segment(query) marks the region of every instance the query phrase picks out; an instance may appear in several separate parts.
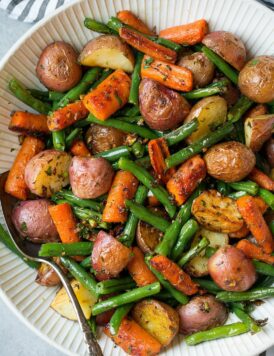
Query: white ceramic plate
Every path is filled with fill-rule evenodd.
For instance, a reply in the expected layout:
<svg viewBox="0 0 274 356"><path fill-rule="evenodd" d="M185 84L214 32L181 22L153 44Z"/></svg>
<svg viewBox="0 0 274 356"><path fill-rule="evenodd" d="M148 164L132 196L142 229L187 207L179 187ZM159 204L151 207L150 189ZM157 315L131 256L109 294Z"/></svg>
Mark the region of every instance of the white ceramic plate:
<svg viewBox="0 0 274 356"><path fill-rule="evenodd" d="M42 88L35 74L35 68L39 54L45 46L55 40L65 40L80 50L87 41L96 35L83 27L84 16L88 16L104 22L118 11L122 9L130 9L136 13L152 27L156 26L157 30L170 26L188 22L201 18L209 20L211 30L221 29L231 31L239 36L245 43L251 55L266 54L273 54L274 14L267 8L252 0L83 0L59 9L54 15L33 27L25 36L16 43L0 64L0 168L2 172L10 168L18 147L18 137L8 130L9 114L11 110L30 110L10 94L7 89L7 83L13 75L28 87ZM48 307L56 292L55 288L45 288L34 283L36 272L30 269L0 243L0 295L21 320L40 336L65 353L71 355L85 355L86 349L78 324L61 317ZM246 334L233 338L223 339L202 344L195 347L187 347L181 338L177 338L162 355L192 355L207 356L214 355L233 356L254 355L268 348L274 344L274 299L267 301L257 309L255 315L259 318L269 317L269 322L262 332L253 336ZM124 354L120 348L115 348L111 341L102 335L99 340L105 356L111 355L115 356Z"/></svg>

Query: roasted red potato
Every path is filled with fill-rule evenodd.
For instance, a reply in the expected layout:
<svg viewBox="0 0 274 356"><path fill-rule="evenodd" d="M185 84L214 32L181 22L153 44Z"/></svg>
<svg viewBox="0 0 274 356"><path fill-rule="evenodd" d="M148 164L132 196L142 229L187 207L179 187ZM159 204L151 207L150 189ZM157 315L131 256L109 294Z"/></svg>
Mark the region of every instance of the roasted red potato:
<svg viewBox="0 0 274 356"><path fill-rule="evenodd" d="M267 115L262 115L254 117L248 117L245 121L244 126L245 136L245 140L246 146L250 148L254 152L260 151L263 145L267 140L271 138L272 132L274 132L274 114Z"/></svg>

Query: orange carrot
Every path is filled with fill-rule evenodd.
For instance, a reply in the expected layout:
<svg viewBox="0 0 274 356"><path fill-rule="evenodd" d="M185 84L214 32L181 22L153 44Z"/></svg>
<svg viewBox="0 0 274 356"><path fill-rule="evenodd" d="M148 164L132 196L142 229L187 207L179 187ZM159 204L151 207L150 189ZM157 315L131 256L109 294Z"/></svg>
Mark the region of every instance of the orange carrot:
<svg viewBox="0 0 274 356"><path fill-rule="evenodd" d="M48 122L47 120L48 127L50 131L56 131L61 130L71 125L80 120L85 118L88 114L89 113L85 106L81 100L79 100L55 111L49 116L48 117Z"/></svg>
<svg viewBox="0 0 274 356"><path fill-rule="evenodd" d="M127 74L122 70L117 70L109 76L100 84L93 90L84 97L83 101L86 108L97 118L101 120L105 120L122 107L128 102L129 92L130 92L131 80Z"/></svg>
<svg viewBox="0 0 274 356"><path fill-rule="evenodd" d="M170 88L181 91L188 91L192 90L193 86L193 74L189 69L158 60L154 60L153 58L148 56L144 56L141 69L141 74L142 78L149 78L157 81Z"/></svg>
<svg viewBox="0 0 274 356"><path fill-rule="evenodd" d="M25 135L39 136L48 134L49 130L47 124L47 116L42 114L35 114L27 112L19 111L15 111L11 116L11 120L9 126L9 130L21 133Z"/></svg>
<svg viewBox="0 0 274 356"><path fill-rule="evenodd" d="M208 25L206 20L202 19L194 22L183 25L176 26L165 29L160 31L159 36L170 40L180 44L187 45L193 45L198 43L202 41L203 37L207 34L208 30Z"/></svg>
<svg viewBox="0 0 274 356"><path fill-rule="evenodd" d="M274 256L265 253L261 247L257 246L251 242L245 239L243 239L237 243L236 247L240 249L244 252L246 256L250 258L259 260L269 264L274 264Z"/></svg>
<svg viewBox="0 0 274 356"><path fill-rule="evenodd" d="M255 182L261 187L268 190L273 191L274 191L274 181L268 176L257 168L253 168L253 169L249 175L250 180L254 181Z"/></svg>
<svg viewBox="0 0 274 356"><path fill-rule="evenodd" d="M154 207L156 207L160 205L160 203L158 199L153 195L149 195L151 196L148 196L148 205Z"/></svg>
<svg viewBox="0 0 274 356"><path fill-rule="evenodd" d="M84 142L85 141L80 140L76 140L72 145L70 149L71 153L75 156L79 156L83 157L91 155L90 154L90 153Z"/></svg>
<svg viewBox="0 0 274 356"><path fill-rule="evenodd" d="M178 170L170 179L167 183L167 189L169 192L175 199L178 205L182 205L197 187L200 182L206 177L206 166L204 161L198 154L188 160L182 164Z"/></svg>
<svg viewBox="0 0 274 356"><path fill-rule="evenodd" d="M72 211L71 206L67 203L63 203L61 204L49 206L48 210L54 223L56 227L61 240L64 243L71 243L80 241L80 239L76 231L77 231L76 221Z"/></svg>
<svg viewBox="0 0 274 356"><path fill-rule="evenodd" d="M154 35L153 31L151 31L145 23L138 17L128 10L122 10L117 13L117 18L123 23L129 26L142 33L149 35Z"/></svg>
<svg viewBox="0 0 274 356"><path fill-rule="evenodd" d="M257 242L263 248L264 252L268 253L272 253L274 246L274 241L271 233L256 202L253 197L249 196L243 196L237 200L237 204L239 211Z"/></svg>
<svg viewBox="0 0 274 356"><path fill-rule="evenodd" d="M108 195L107 200L105 207L103 211L102 219L104 222L123 223L127 221L127 211L125 205L125 200L133 198L137 189L138 185L138 181L130 172L126 171L118 171L115 176L110 190Z"/></svg>
<svg viewBox="0 0 274 356"><path fill-rule="evenodd" d="M130 261L127 266L127 268L130 274L136 283L138 287L146 286L147 285L158 281L157 280L156 278L146 265L142 251L137 247L133 247L132 251L134 255Z"/></svg>
<svg viewBox="0 0 274 356"><path fill-rule="evenodd" d="M135 31L125 27L121 27L119 30L119 34L122 39L130 45L135 48L139 51L144 53L156 59L167 62L175 63L177 57L177 53L173 50L163 46L157 43L152 41L139 33Z"/></svg>
<svg viewBox="0 0 274 356"><path fill-rule="evenodd" d="M112 335L109 329L109 325L104 328L104 332L107 336L111 338L116 345L120 347L127 353L134 356L153 356L159 353L161 348L161 344L155 339L133 320L129 320L128 318L124 318L121 323L117 335Z"/></svg>
<svg viewBox="0 0 274 356"><path fill-rule="evenodd" d="M192 295L198 292L198 285L191 280L190 276L181 269L177 264L170 260L166 257L161 255L155 255L150 261L152 267L162 274L164 278L170 282L176 289L187 295Z"/></svg>
<svg viewBox="0 0 274 356"><path fill-rule="evenodd" d="M156 174L157 178L166 184L167 182L175 172L174 168L167 170L167 167L165 162L165 158L169 157L170 155L169 149L165 139L164 138L160 138L158 139L154 139L149 141L148 146L148 150L152 166Z"/></svg>
<svg viewBox="0 0 274 356"><path fill-rule="evenodd" d="M25 182L24 176L27 163L37 154L43 150L45 146L43 142L40 139L32 137L26 137L24 140L22 145L14 161L7 178L5 185L5 192L17 198L22 200L26 200L28 195L29 190Z"/></svg>
<svg viewBox="0 0 274 356"><path fill-rule="evenodd" d="M268 206L265 202L261 197L256 196L252 198L254 199L254 200L259 208L259 209L263 215L267 210L268 208Z"/></svg>

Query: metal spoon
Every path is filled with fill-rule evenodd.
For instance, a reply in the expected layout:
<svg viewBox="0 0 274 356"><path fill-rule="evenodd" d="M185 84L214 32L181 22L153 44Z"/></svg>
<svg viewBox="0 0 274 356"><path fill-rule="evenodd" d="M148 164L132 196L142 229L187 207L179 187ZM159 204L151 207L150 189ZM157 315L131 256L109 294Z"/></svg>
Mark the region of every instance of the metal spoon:
<svg viewBox="0 0 274 356"><path fill-rule="evenodd" d="M77 299L68 279L59 266L48 258L40 257L39 258L38 253L40 246L27 241L20 238L12 223L11 217L12 215L12 210L15 205L17 201L15 198L5 192L4 188L6 179L9 172L5 172L0 175L0 200L6 226L11 237L18 250L23 255L30 260L48 264L49 266L53 268L61 280L64 287L70 299L76 313L79 324L84 335L84 338L88 348L89 355L96 356L103 356L101 349L96 339L92 333Z"/></svg>

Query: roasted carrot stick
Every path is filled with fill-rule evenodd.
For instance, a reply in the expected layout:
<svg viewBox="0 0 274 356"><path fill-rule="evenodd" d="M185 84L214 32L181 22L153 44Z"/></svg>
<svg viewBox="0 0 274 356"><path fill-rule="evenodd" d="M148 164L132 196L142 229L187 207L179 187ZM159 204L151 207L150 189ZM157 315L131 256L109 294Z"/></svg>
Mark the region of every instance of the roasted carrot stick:
<svg viewBox="0 0 274 356"><path fill-rule="evenodd" d="M170 154L168 146L165 139L164 138L160 138L158 139L154 139L149 141L148 146L148 150L151 163L154 170L157 176L157 178L166 184L171 177L175 172L175 169L173 168L167 170L167 166L166 165L165 160Z"/></svg>
<svg viewBox="0 0 274 356"><path fill-rule="evenodd" d="M206 20L202 19L194 22L183 25L171 27L160 31L159 36L170 40L180 44L187 45L193 45L198 43L202 41L203 37L207 34L208 30L208 25Z"/></svg>
<svg viewBox="0 0 274 356"><path fill-rule="evenodd" d="M42 114L35 114L27 112L17 111L15 111L11 116L11 120L9 125L9 129L12 131L18 132L24 134L24 135L39 136L48 134L50 132L47 125L47 116Z"/></svg>
<svg viewBox="0 0 274 356"><path fill-rule="evenodd" d="M118 171L115 176L110 190L108 195L107 200L105 207L103 211L102 220L106 222L121 223L126 222L127 218L127 211L125 205L125 201L128 199L132 199L134 196L138 186L138 181L130 172L126 171Z"/></svg>
<svg viewBox="0 0 274 356"><path fill-rule="evenodd" d="M47 124L50 131L56 131L61 130L71 125L80 120L85 118L88 114L89 112L81 100L79 100L55 111L50 115L48 116L48 120Z"/></svg>
<svg viewBox="0 0 274 356"><path fill-rule="evenodd" d="M63 204L53 205L48 208L50 214L56 227L61 240L64 243L71 243L80 241L79 237L77 233L76 221L72 211L71 206L67 203L61 203Z"/></svg>
<svg viewBox="0 0 274 356"><path fill-rule="evenodd" d="M138 247L133 247L132 251L134 256L132 258L129 263L128 262L127 268L130 274L136 283L138 287L140 287L153 283L157 281L156 277L153 274L149 269L145 262L143 253L142 252Z"/></svg>
<svg viewBox="0 0 274 356"><path fill-rule="evenodd" d="M25 182L24 176L27 163L37 154L43 150L45 145L40 139L32 137L26 137L24 140L22 145L14 161L7 178L5 185L5 192L17 198L22 200L26 200L29 190Z"/></svg>
<svg viewBox="0 0 274 356"><path fill-rule="evenodd" d="M261 187L268 190L273 191L274 191L274 181L268 176L257 168L253 168L253 169L249 175L250 180L254 181L255 182Z"/></svg>
<svg viewBox="0 0 274 356"><path fill-rule="evenodd" d="M246 256L250 258L259 260L269 264L274 264L274 256L265 253L261 247L257 246L251 242L245 239L243 239L237 243L236 247L240 249L244 252Z"/></svg>
<svg viewBox="0 0 274 356"><path fill-rule="evenodd" d="M176 289L187 295L191 295L197 293L198 289L197 284L192 281L189 275L184 272L178 265L166 257L161 255L155 255L150 261L152 267L162 274L164 278L170 282Z"/></svg>
<svg viewBox="0 0 274 356"><path fill-rule="evenodd" d="M138 17L128 10L122 10L117 13L117 18L123 23L129 26L142 33L149 35L154 35L153 31L151 31L145 23Z"/></svg>
<svg viewBox="0 0 274 356"><path fill-rule="evenodd" d="M141 74L142 78L149 78L157 81L170 88L181 91L186 91L186 92L191 90L193 86L193 77L192 73L189 69L158 60L154 60L153 58L148 56L144 56L141 69Z"/></svg>
<svg viewBox="0 0 274 356"><path fill-rule="evenodd" d="M257 242L263 249L264 253L272 253L274 246L274 241L271 233L256 202L253 197L249 196L243 196L237 200L237 204L239 211Z"/></svg>
<svg viewBox="0 0 274 356"><path fill-rule="evenodd" d="M97 118L101 120L105 120L109 117L115 112L126 104L128 100L129 96L130 88L131 84L131 80L127 74L122 70L117 70L109 76L100 84L92 91L85 96L83 100L85 107Z"/></svg>
<svg viewBox="0 0 274 356"><path fill-rule="evenodd" d="M153 356L159 353L161 348L161 344L149 334L140 326L133 320L129 320L128 318L124 318L121 323L117 334L113 335L110 333L109 326L104 328L104 333L112 339L116 345L121 347L125 352L131 355L140 356Z"/></svg>
<svg viewBox="0 0 274 356"><path fill-rule="evenodd" d="M167 62L174 63L177 58L177 53L173 50L156 43L145 37L135 31L125 27L119 28L119 34L122 39L130 45L135 48L139 51L144 53L156 59Z"/></svg>
<svg viewBox="0 0 274 356"><path fill-rule="evenodd" d="M71 153L75 156L79 156L83 157L91 155L90 154L90 153L84 142L85 141L80 140L76 140L72 145L70 149Z"/></svg>
<svg viewBox="0 0 274 356"><path fill-rule="evenodd" d="M256 196L252 198L254 199L254 200L259 208L259 209L263 215L267 210L268 208L268 206L265 202L261 197Z"/></svg>
<svg viewBox="0 0 274 356"><path fill-rule="evenodd" d="M178 170L170 179L167 183L167 189L169 192L175 199L178 205L182 205L196 188L201 181L206 177L206 166L204 161L198 154L188 160L182 164Z"/></svg>

